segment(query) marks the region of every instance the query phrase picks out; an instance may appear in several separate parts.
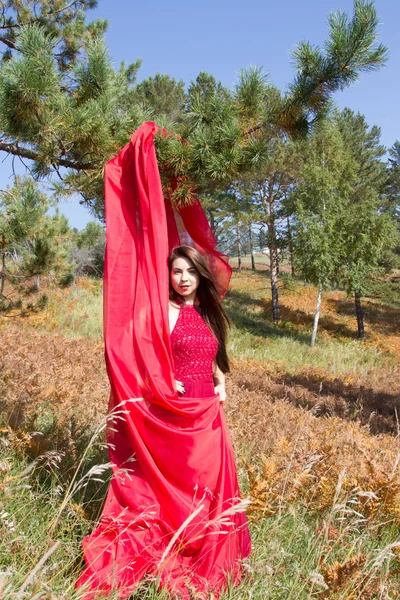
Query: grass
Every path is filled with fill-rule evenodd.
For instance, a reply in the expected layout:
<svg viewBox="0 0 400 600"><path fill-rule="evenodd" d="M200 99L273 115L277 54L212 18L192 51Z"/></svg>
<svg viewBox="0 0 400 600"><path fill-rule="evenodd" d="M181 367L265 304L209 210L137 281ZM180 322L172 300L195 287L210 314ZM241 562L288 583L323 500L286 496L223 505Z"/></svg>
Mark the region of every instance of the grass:
<svg viewBox="0 0 400 600"><path fill-rule="evenodd" d="M270 316L270 302L269 283L265 274L244 269L241 273L235 273L231 288L224 301L225 307L233 323L229 344L230 353L239 358L251 358L292 373L315 367L323 370L330 376L370 378L372 371L394 368L400 356L400 329L397 323L397 339L399 346L394 349L385 344L386 340L379 339L379 322L375 328L366 321L367 341L362 344L356 337L356 323L354 315L340 312L344 305L348 307L349 302L343 292L326 293L322 308L316 348L310 348L310 342L317 291L313 286L308 286L287 276L281 281L280 300L282 318L279 324L273 323ZM375 311L382 310L382 306L376 304Z"/></svg>
<svg viewBox="0 0 400 600"><path fill-rule="evenodd" d="M257 361L267 362L272 368L279 367L290 373L294 373L306 367L314 367L323 369L332 376L361 376L367 378L370 373L377 368L390 366L395 364L395 358L384 354L380 349L363 346L358 342L352 341L345 344L338 341L322 339L318 344L318 349L312 348L307 344L308 336L303 338L278 329L272 329L264 336L257 335L252 330L235 323L229 343L228 348L230 354L240 358L251 358Z"/></svg>
<svg viewBox="0 0 400 600"><path fill-rule="evenodd" d="M12 321L17 323L20 328L34 328L38 331L60 334L67 338L87 338L93 340L101 341L103 336L102 325L102 286L100 280L82 278L71 287L62 289L52 287L44 288L47 298L47 303L44 310Z"/></svg>
<svg viewBox="0 0 400 600"><path fill-rule="evenodd" d="M342 494L341 480L338 476L332 504L323 511L316 511L312 500L288 502L282 497L276 512L271 516L260 514L251 520L253 551L251 558L245 562L245 575L240 585L227 591L220 600L241 600L245 598L280 600L305 600L309 598L331 598L347 600L351 598L396 598L399 584L398 573L398 528L395 522L373 522L361 516L355 492ZM68 492L65 478L58 471L59 460L54 452L34 462L21 455L21 438L17 440L14 433L3 431L0 458L1 472L0 552L1 560L0 589L4 598L79 600L80 594L74 591L74 583L82 567L80 552L80 541L94 526L94 521L87 518L82 501L82 489L72 497ZM156 583L144 582L130 600L166 600L166 593L158 592ZM96 453L99 461L103 455L102 445L98 441L91 451ZM247 480L244 470L240 469L242 487L246 488ZM285 467L291 468L289 460Z"/></svg>
<svg viewBox="0 0 400 600"><path fill-rule="evenodd" d="M368 284L368 297L375 298L377 299L386 305L399 310L400 308L400 271L396 271L391 277L381 280L370 281Z"/></svg>
<svg viewBox="0 0 400 600"><path fill-rule="evenodd" d="M83 279L76 285L68 290L52 295L47 310L51 325L57 332L61 332L68 337L78 337L83 336L91 339L102 340L102 288L99 281L95 280L89 280ZM49 324L45 323L44 329L48 328Z"/></svg>
<svg viewBox="0 0 400 600"><path fill-rule="evenodd" d="M316 290L286 276L281 289L282 322L276 326L269 318L268 282L265 273L235 272L231 290L224 302L234 324L229 344L235 366L228 380L227 417L237 456L241 489L253 499L249 512L254 552L245 564L245 576L239 587L228 589L221 600L379 600L399 599L400 456L395 411L398 402L396 362L398 358L398 306L391 282L389 290L382 281L366 302L368 342L360 344L355 336L355 322L351 304L340 291L325 295L317 347L310 350L308 343ZM101 467L99 476L89 470L107 463L102 427L108 394L101 339L101 286L96 282L82 280L72 289L48 291L49 301L45 310L20 320L3 319L0 329L3 347L7 347L0 383L0 594L1 600L79 600L72 587L82 568L81 538L94 528L110 474ZM130 600L167 600L154 582L146 581Z"/></svg>
<svg viewBox="0 0 400 600"><path fill-rule="evenodd" d="M270 317L270 305L269 282L264 272L253 273L250 269L244 269L241 273L235 272L230 289L223 303L233 324L230 334L228 348L230 355L239 359L252 359L291 373L308 368L323 369L330 376L370 378L376 370L389 370L398 363L400 356L400 330L397 319L397 309L393 315L395 332L390 337L394 347L389 345L389 338L380 334L379 314L384 304L378 301L369 305L366 322L367 342L361 343L356 338L356 322L345 294L341 292L327 294L322 309L316 349L309 348L316 292L313 286L304 287L303 283L284 274L281 284L280 297L282 318L279 324L273 323ZM46 310L26 320L29 327L33 325L39 330L57 333L69 338L83 337L102 342L102 291L100 283L95 280L82 279L74 287L50 293ZM379 287L381 296L392 298L392 283L388 281L389 293L382 282ZM367 317L371 316L371 327Z"/></svg>

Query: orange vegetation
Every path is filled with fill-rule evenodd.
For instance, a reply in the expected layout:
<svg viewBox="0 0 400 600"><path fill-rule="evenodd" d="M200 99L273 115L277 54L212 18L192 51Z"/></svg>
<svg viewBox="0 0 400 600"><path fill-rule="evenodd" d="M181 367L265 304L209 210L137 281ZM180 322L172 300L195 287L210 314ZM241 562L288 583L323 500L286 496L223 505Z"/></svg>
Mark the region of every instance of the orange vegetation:
<svg viewBox="0 0 400 600"><path fill-rule="evenodd" d="M384 523L400 524L400 465L396 415L400 409L400 368L384 372L372 382L352 377L345 381L331 375L323 369L305 368L294 374L286 372L283 365L265 365L250 359L232 360L232 372L228 377L225 409L241 472L247 482L246 492L252 500L248 517L260 524L263 518L282 514L298 503L306 507L308 513L318 515L318 524L314 535L321 540L319 571L305 580L312 593L315 578L322 577L325 588L318 591L318 597L328 600L339 598L371 600L379 595L380 577L368 575L365 554L355 548L350 536L352 517L359 527L379 528ZM34 327L45 325L49 331L58 327L49 310L31 315L28 319L7 319L0 323L1 348L0 409L8 424L0 430L0 435L20 452L34 456L54 450L63 455L62 469L76 468L82 454L82 440L87 443L96 425L104 421L107 408L109 388L104 366L103 345L84 338L69 340L60 335L38 332ZM344 293L327 294L323 302L320 335L347 338L355 337L356 325ZM315 291L311 286L295 290L281 289L283 327L287 321L298 331L309 327L314 312ZM400 345L395 316L381 317L379 312L367 322L368 344L378 344L387 353L398 354ZM251 276L253 304L253 310L261 312L267 307L265 275ZM250 279L245 274L234 278L232 288L246 299ZM0 488L8 485L7 465L0 467ZM88 509L74 503L74 509L84 515ZM394 581L391 598L398 597ZM399 553L397 546L392 549L396 557ZM79 286L90 285L84 279Z"/></svg>
<svg viewBox="0 0 400 600"><path fill-rule="evenodd" d="M315 394L299 384L291 385L268 376L257 363L236 361L228 383L227 415L236 447L243 455L248 471L254 514L272 514L278 510L283 499L303 497L315 508L322 509L332 502L340 474L345 473L341 486L348 493L351 489L368 493L358 499L369 515L381 514L400 521L399 469L396 460L399 444L391 435L372 436L368 427L357 422L337 417L320 418L320 407L316 401L312 410L305 410L301 405L313 405ZM46 430L46 436L32 435L25 451L35 454L54 448L65 453L69 461L76 459L77 440L104 417L108 399L108 386L101 345L83 339L71 340L26 330L22 338L18 327L10 326L2 331L2 347L8 347L7 357L3 357L0 395L2 399L0 409L7 416L15 444L26 445L26 432ZM331 394L329 401L340 403L339 395ZM345 417L347 397L341 399Z"/></svg>
<svg viewBox="0 0 400 600"><path fill-rule="evenodd" d="M366 339L363 343L380 349L395 356L400 360L400 319L398 310L380 304L373 299L365 298L362 302ZM317 336L327 338L331 337L343 341L357 339L357 324L353 299L348 297L344 291L323 292ZM280 281L279 285L280 295L279 301L282 326L289 326L291 330L301 332L312 330L317 298L317 288L312 285L294 285L290 282ZM249 284L251 288L251 297L255 289L266 320L271 318L270 286L268 273L261 273L257 272L250 275L245 270L240 273L236 271L232 280L231 289L245 295L249 295Z"/></svg>

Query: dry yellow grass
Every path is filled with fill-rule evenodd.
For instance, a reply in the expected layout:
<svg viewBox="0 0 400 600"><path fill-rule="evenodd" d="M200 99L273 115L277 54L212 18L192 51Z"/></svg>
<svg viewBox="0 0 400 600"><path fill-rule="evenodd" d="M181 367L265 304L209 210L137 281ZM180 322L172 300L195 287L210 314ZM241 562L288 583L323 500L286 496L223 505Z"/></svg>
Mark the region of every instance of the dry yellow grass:
<svg viewBox="0 0 400 600"><path fill-rule="evenodd" d="M309 400L307 388L297 389L268 377L259 364L236 361L228 381L227 415L236 447L241 448L248 468L250 489L254 499L253 511L274 514L282 503L302 497L313 508L321 510L331 505L340 472L345 471L341 489L347 494L353 489L367 494L357 501L372 517L378 513L397 520L399 516L400 497L399 488L398 441L391 435L374 436L359 422L333 417L318 417L318 404L314 405L315 412L293 405L293 399L298 404ZM32 436L27 450L34 455L53 448L66 453L70 462L76 455L75 441L105 415L108 401L108 383L104 367L102 344L83 339L72 340L25 330L22 340L18 328L10 325L2 333L2 347L8 347L7 357L3 357L3 375L0 388L1 408L18 440L18 432L45 431L45 436Z"/></svg>
<svg viewBox="0 0 400 600"><path fill-rule="evenodd" d="M357 374L347 378L336 377L322 368L304 367L296 373L287 372L283 364L235 358L227 382L228 396L225 409L237 456L244 493L250 495L252 503L249 513L256 542L246 587L229 597L239 600L252 596L247 591L258 578L253 599L282 599L287 585L291 586L287 598L297 600L316 597L326 600L387 600L400 597L398 585L400 546L394 539L400 523L400 453L396 416L400 401L397 385L400 373L396 368L376 370L373 380ZM1 437L7 440L9 451L32 458L54 449L62 455L60 467L68 481L70 470L76 468L82 454L82 446L106 414L109 388L104 366L103 343L84 337L69 339L57 333L57 301L53 298L46 312L22 319L0 321L1 346L0 411L6 424L0 432ZM296 291L288 290L282 296L282 310L298 308L302 314L311 307L311 295L300 295L301 301L296 303ZM67 512L78 516L82 521L93 516L92 508L70 499ZM0 463L0 491L5 491L13 482L9 464ZM263 297L265 281L256 281L259 297ZM291 571L290 551L301 565ZM258 300L252 306L256 312L264 309ZM333 319L342 319L335 303ZM327 325L324 336L336 336ZM239 287L247 280L243 277L236 282ZM263 549L267 543L269 555L265 557ZM68 303L80 302L71 296ZM282 546L274 552L274 543ZM373 323L369 334L375 334ZM388 535L392 527L396 533Z"/></svg>

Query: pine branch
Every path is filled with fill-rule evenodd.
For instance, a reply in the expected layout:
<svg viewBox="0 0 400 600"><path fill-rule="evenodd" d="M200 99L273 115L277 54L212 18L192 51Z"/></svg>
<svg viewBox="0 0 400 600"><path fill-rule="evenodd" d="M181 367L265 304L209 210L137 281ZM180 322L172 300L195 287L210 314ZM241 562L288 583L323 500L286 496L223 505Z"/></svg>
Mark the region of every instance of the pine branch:
<svg viewBox="0 0 400 600"><path fill-rule="evenodd" d="M16 50L18 49L16 45L13 42L2 36L0 36L0 42L2 42L7 46L12 49Z"/></svg>
<svg viewBox="0 0 400 600"><path fill-rule="evenodd" d="M73 0L70 4L61 8L57 10L51 8L48 12L44 12L39 15L35 14L35 18L29 20L29 24L31 25L35 23L43 24L43 21L50 16L54 16L73 8L76 10L80 9L78 5L82 3L77 0ZM13 23L5 24L6 20L5 13L5 7L3 7L2 17L4 22L0 25L0 29L4 29L19 28L24 25L28 24L28 22L20 23Z"/></svg>
<svg viewBox="0 0 400 600"><path fill-rule="evenodd" d="M41 16L47 17L46 16L58 14L67 10L68 10L78 4L80 3L76 0L74 0L68 5L64 7L57 10L52 9L47 13Z"/></svg>
<svg viewBox="0 0 400 600"><path fill-rule="evenodd" d="M0 25L0 29L8 29L15 28L19 28L22 26L18 23L11 23L7 25L4 25L6 24ZM3 19L5 19L4 15L2 15L3 17Z"/></svg>
<svg viewBox="0 0 400 600"><path fill-rule="evenodd" d="M11 143L7 143L0 141L0 151L4 151L15 156L17 156L40 162L42 157L39 153L24 147L19 146L17 142ZM96 165L92 163L83 163L79 161L73 161L59 157L53 162L52 167L61 166L73 169L77 171L84 171L96 169Z"/></svg>

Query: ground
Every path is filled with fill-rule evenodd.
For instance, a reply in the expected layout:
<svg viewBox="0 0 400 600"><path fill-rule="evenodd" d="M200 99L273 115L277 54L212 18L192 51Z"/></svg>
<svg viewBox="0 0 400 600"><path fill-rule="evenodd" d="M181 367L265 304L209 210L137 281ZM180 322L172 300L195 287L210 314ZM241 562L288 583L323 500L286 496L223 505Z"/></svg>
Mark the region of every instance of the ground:
<svg viewBox="0 0 400 600"><path fill-rule="evenodd" d="M358 342L352 303L341 290L325 293L316 348L308 347L316 294L315 288L284 275L280 291L282 321L278 326L271 323L267 271L234 273L231 289L224 302L233 324L229 344L232 366L227 385L226 413L236 453L243 494L252 500L249 512L254 548L242 585L226 594L226 599L365 599L399 597L399 559L400 483L397 420L400 399L398 279L371 283L371 295L365 300L367 341ZM101 283L85 279L67 290L47 289L48 307L26 317L0 317L0 332L3 350L0 396L2 418L0 468L0 518L2 567L0 597L9 597L73 599L72 585L80 568L80 538L93 527L108 482L103 433L108 394L101 337ZM135 600L163 598L148 581L135 595Z"/></svg>

